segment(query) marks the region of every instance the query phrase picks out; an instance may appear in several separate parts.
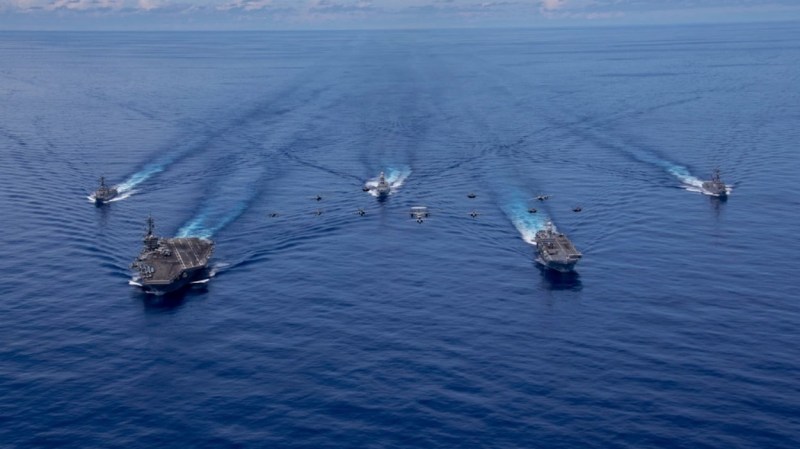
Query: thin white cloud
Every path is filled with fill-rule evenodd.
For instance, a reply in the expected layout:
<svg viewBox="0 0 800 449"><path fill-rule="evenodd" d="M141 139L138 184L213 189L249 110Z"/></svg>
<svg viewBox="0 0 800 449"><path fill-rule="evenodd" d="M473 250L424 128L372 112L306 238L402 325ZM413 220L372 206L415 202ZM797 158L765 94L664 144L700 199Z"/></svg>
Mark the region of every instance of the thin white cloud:
<svg viewBox="0 0 800 449"><path fill-rule="evenodd" d="M557 10L563 8L566 4L566 0L540 0L540 7L542 11L552 11Z"/></svg>
<svg viewBox="0 0 800 449"><path fill-rule="evenodd" d="M17 9L24 10L36 7L38 2L34 0L4 0L0 2L0 8L5 9Z"/></svg>
<svg viewBox="0 0 800 449"><path fill-rule="evenodd" d="M65 28L79 28L86 23L99 24L104 21L111 28L136 23L145 27L187 27L208 25L236 29L245 19L254 19L248 23L266 26L312 28L318 26L382 27L387 26L457 26L465 24L534 24L549 20L571 22L591 20L607 20L621 22L649 21L654 22L697 20L704 17L712 19L731 16L740 19L754 17L764 20L800 18L800 0L0 0L0 27L12 29L23 25L35 27L35 20L57 17ZM24 19L16 18L15 14L26 14ZM157 17L158 21L149 22L151 17Z"/></svg>
<svg viewBox="0 0 800 449"><path fill-rule="evenodd" d="M256 11L268 8L273 6L272 0L232 0L217 6L216 9L222 11L236 10L249 11Z"/></svg>
<svg viewBox="0 0 800 449"><path fill-rule="evenodd" d="M157 9L163 7L164 5L163 1L159 0L138 0L137 5L139 10L145 11L149 11Z"/></svg>
<svg viewBox="0 0 800 449"><path fill-rule="evenodd" d="M311 0L309 4L308 10L317 12L330 13L342 13L362 11L374 8L373 7L373 2L369 0L347 1L319 0Z"/></svg>
<svg viewBox="0 0 800 449"><path fill-rule="evenodd" d="M44 8L50 10L59 10L61 9L79 11L121 9L124 5L124 0L55 0Z"/></svg>

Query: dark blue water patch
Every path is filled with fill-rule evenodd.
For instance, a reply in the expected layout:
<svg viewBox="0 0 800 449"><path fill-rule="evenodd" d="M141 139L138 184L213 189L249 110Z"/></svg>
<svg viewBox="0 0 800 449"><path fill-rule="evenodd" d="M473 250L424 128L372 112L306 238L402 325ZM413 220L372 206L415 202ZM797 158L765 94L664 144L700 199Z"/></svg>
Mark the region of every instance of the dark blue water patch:
<svg viewBox="0 0 800 449"><path fill-rule="evenodd" d="M10 447L626 447L798 447L798 366L795 239L798 94L796 32L789 26L728 25L621 29L266 33L4 33L0 45L3 116L0 143L0 206L4 214L0 246L0 441ZM195 223L216 242L210 283L157 298L128 285L130 263L138 252L149 213L164 236ZM574 274L558 275L534 263L535 248L523 237L545 220L552 220L584 254ZM127 199L97 208L85 198L101 173L118 183L151 164L167 161ZM726 202L681 189L680 175L702 179L715 166L735 189ZM382 170L404 180L384 202L361 189ZM422 204L432 213L421 225L408 212Z"/></svg>

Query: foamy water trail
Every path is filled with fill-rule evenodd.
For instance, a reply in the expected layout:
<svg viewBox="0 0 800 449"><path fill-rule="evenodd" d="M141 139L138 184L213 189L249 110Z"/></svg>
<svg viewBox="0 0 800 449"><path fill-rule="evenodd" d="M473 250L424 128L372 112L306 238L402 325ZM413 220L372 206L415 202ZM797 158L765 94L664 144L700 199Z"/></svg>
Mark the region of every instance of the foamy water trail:
<svg viewBox="0 0 800 449"><path fill-rule="evenodd" d="M259 182L264 170L258 166L248 169L239 171L230 176L226 176L217 186L216 190L207 198L199 213L180 228L177 234L178 237L192 237L211 238L219 231L241 216L249 207L256 195Z"/></svg>
<svg viewBox="0 0 800 449"><path fill-rule="evenodd" d="M386 172L386 178L393 190L398 188L402 186L405 181L411 174L411 169L408 167L397 168L389 167Z"/></svg>
<svg viewBox="0 0 800 449"><path fill-rule="evenodd" d="M703 188L703 180L691 174L687 168L676 164L662 161L663 162L663 166L667 171L681 181L683 188L688 191L700 193L711 196L718 196L709 192ZM726 185L726 193L730 195L733 186L729 185Z"/></svg>
<svg viewBox="0 0 800 449"><path fill-rule="evenodd" d="M673 162L662 159L652 155L641 153L635 153L634 157L643 162L654 165L661 168L666 172L677 179L681 183L681 187L688 191L696 192L711 195L702 186L704 181L691 173L688 168ZM726 188L728 195L732 190L732 186L728 185Z"/></svg>
<svg viewBox="0 0 800 449"><path fill-rule="evenodd" d="M535 245L535 235L537 231L544 229L547 219L546 215L539 211L535 213L530 213L527 198L521 192L513 191L504 196L501 207L503 211L518 231L523 240L530 244Z"/></svg>
<svg viewBox="0 0 800 449"><path fill-rule="evenodd" d="M147 165L141 170L130 176L127 180L120 184L117 188L120 193L132 191L135 187L148 179L154 175L164 171L168 165L173 160L164 160L152 163Z"/></svg>
<svg viewBox="0 0 800 449"><path fill-rule="evenodd" d="M127 192L136 193L132 190L140 184L146 181L155 175L161 173L180 158L192 151L202 147L204 141L197 139L184 142L180 147L168 153L162 155L151 162L145 165L142 169L131 175L123 182L116 187L121 195Z"/></svg>
<svg viewBox="0 0 800 449"><path fill-rule="evenodd" d="M220 200L220 202L207 205L200 214L199 214L180 228L177 234L178 237L193 237L210 238L217 232L222 229L236 219L246 210L249 203L248 201L243 201L225 202L225 200Z"/></svg>
<svg viewBox="0 0 800 449"><path fill-rule="evenodd" d="M677 178L681 183L688 187L701 188L703 181L690 173L688 168L672 163L664 161L660 161L660 165L670 174Z"/></svg>
<svg viewBox="0 0 800 449"><path fill-rule="evenodd" d="M212 265L210 269L208 274L209 278L212 278L222 271L223 271L232 265L229 263L219 262L217 263Z"/></svg>

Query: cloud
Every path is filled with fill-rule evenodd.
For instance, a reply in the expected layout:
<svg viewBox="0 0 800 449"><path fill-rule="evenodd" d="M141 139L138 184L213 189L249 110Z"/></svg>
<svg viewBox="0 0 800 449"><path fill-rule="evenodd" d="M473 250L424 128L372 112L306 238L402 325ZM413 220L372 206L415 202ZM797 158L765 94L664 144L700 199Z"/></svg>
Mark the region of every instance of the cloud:
<svg viewBox="0 0 800 449"><path fill-rule="evenodd" d="M216 9L222 11L236 10L247 11L257 11L272 7L274 2L271 0L232 0L217 6Z"/></svg>
<svg viewBox="0 0 800 449"><path fill-rule="evenodd" d="M543 12L554 11L563 8L566 4L566 0L540 0L540 8Z"/></svg>
<svg viewBox="0 0 800 449"><path fill-rule="evenodd" d="M373 9L373 4L371 0L343 1L321 0L315 0L310 3L308 10L313 13L339 14L343 13L362 12Z"/></svg>
<svg viewBox="0 0 800 449"><path fill-rule="evenodd" d="M705 17L712 21L763 19L795 20L800 18L800 0L0 0L0 29L36 28L40 25L68 29L80 29L88 23L98 28L130 27L135 24L144 28L239 28L249 26L255 28L275 27L292 28L337 27L432 27L469 26L536 25L551 21L578 22L605 20L623 23L696 21Z"/></svg>
<svg viewBox="0 0 800 449"><path fill-rule="evenodd" d="M68 10L79 11L104 10L121 9L124 5L124 0L56 0L45 7L45 9L50 10Z"/></svg>
<svg viewBox="0 0 800 449"><path fill-rule="evenodd" d="M139 10L145 11L149 11L163 7L162 1L158 0L138 0L137 6Z"/></svg>
<svg viewBox="0 0 800 449"><path fill-rule="evenodd" d="M26 10L38 7L36 0L6 0L4 1L0 1L0 9L11 9Z"/></svg>

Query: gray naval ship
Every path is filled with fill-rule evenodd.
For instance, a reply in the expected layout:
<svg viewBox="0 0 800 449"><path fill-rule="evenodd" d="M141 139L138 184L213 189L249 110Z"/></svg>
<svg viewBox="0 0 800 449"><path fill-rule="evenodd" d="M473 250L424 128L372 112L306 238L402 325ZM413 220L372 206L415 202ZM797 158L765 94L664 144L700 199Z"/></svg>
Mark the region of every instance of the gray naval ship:
<svg viewBox="0 0 800 449"><path fill-rule="evenodd" d="M386 180L384 172L380 172L377 184L375 186L369 185L365 185L364 191L373 191L377 194L378 198L384 198L388 196L391 192L391 187L388 181Z"/></svg>
<svg viewBox="0 0 800 449"><path fill-rule="evenodd" d="M702 182L702 188L706 194L723 198L728 196L727 187L724 182L720 178L720 173L719 169L715 169L712 175L711 180Z"/></svg>
<svg viewBox="0 0 800 449"><path fill-rule="evenodd" d="M561 272L570 272L582 257L582 254L578 251L564 234L557 232L551 222L547 222L545 228L536 232L535 239L538 254L537 261L546 267Z"/></svg>
<svg viewBox="0 0 800 449"><path fill-rule="evenodd" d="M191 283L204 283L208 281L205 277L208 261L213 251L214 245L212 241L206 239L194 237L180 238L159 238L154 233L154 222L152 217L148 217L146 234L143 240L144 246L141 252L131 265L131 269L138 271L138 278L130 283L136 285L151 293L162 294L177 290Z"/></svg>
<svg viewBox="0 0 800 449"><path fill-rule="evenodd" d="M108 187L105 183L104 177L100 177L100 184L97 190L94 192L93 197L95 204L101 205L115 198L118 194L118 190L112 187Z"/></svg>

